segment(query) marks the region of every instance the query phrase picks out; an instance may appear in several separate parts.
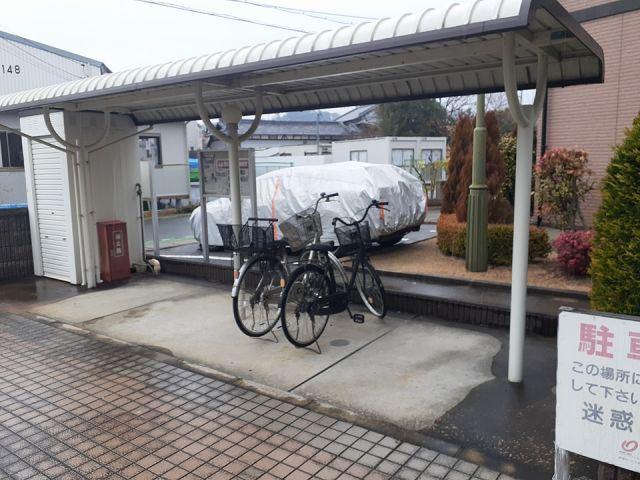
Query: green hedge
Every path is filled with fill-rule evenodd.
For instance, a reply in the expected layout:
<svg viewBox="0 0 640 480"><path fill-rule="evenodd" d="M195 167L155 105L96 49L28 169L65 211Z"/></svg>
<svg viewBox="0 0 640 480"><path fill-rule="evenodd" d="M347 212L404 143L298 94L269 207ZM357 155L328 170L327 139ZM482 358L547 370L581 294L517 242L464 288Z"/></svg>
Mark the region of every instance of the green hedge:
<svg viewBox="0 0 640 480"><path fill-rule="evenodd" d="M466 224L457 222L454 214L449 215L441 215L437 227L438 234L437 239L437 245L443 254L464 258L466 254ZM491 224L488 227L488 260L489 264L498 266L503 265L511 265L513 240L513 225ZM551 249L547 232L543 229L531 226L529 234L529 261L545 257L550 253Z"/></svg>
<svg viewBox="0 0 640 480"><path fill-rule="evenodd" d="M627 130L624 142L616 148L602 185L602 205L597 214L594 225L595 235L593 246L591 267L592 285L591 301L593 309L607 312L640 315L640 113L634 120L632 128Z"/></svg>

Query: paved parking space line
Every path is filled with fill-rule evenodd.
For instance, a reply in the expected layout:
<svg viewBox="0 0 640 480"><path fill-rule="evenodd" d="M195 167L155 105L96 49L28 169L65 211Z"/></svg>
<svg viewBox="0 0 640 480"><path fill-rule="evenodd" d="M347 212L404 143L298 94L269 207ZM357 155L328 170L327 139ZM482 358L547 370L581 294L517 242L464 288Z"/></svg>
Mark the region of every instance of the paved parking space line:
<svg viewBox="0 0 640 480"><path fill-rule="evenodd" d="M393 330L387 330L382 333L356 349L348 353L344 356L340 358L336 361L309 377L297 385L293 387L288 390L289 392L293 392L300 387L319 376L350 357L355 354L372 344L378 340L391 332Z"/></svg>

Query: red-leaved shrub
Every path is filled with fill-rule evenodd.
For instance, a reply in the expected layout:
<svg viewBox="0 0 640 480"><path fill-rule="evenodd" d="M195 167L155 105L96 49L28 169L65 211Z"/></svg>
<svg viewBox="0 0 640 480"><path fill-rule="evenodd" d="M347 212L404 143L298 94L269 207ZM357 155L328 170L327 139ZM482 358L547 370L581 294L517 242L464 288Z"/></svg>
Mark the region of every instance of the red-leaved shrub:
<svg viewBox="0 0 640 480"><path fill-rule="evenodd" d="M557 258L560 268L566 273L578 276L584 276L588 274L591 261L591 254L593 233L590 229L580 231L566 231L561 233L557 239L553 242L553 246L557 253Z"/></svg>

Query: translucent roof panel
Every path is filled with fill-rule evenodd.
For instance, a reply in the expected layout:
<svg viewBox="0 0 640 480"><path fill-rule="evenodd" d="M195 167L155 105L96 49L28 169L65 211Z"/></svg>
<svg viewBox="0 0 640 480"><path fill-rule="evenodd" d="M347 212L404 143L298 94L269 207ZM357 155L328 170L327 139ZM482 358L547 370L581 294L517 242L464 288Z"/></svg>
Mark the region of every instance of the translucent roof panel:
<svg viewBox="0 0 640 480"><path fill-rule="evenodd" d="M0 97L0 111L25 111L46 106L79 110L107 110L128 114L139 124L199 119L194 99L195 84L202 84L206 106L211 117L218 117L223 103L235 101L248 116L256 111L256 91L262 92L265 113L379 103L399 100L450 96L503 90L502 57L504 33L513 31L516 36L516 73L519 89L535 88L536 68L539 52L549 56L549 87L601 82L604 74L602 49L556 0L433 0L425 10L385 19L206 55L89 78Z"/></svg>

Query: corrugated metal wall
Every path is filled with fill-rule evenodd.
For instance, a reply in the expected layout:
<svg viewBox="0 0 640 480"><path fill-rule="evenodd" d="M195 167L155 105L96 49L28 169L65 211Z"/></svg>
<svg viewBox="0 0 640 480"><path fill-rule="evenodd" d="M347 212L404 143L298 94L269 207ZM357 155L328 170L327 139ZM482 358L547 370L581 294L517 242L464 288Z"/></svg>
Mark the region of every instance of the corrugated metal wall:
<svg viewBox="0 0 640 480"><path fill-rule="evenodd" d="M0 93L3 94L75 80L101 74L99 67L61 56L26 44L13 41L0 37Z"/></svg>

